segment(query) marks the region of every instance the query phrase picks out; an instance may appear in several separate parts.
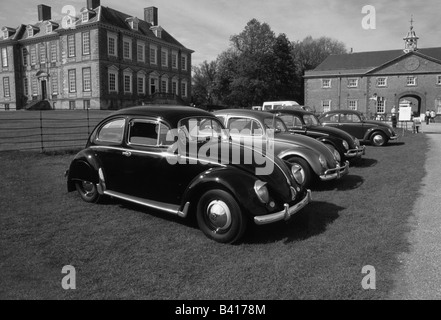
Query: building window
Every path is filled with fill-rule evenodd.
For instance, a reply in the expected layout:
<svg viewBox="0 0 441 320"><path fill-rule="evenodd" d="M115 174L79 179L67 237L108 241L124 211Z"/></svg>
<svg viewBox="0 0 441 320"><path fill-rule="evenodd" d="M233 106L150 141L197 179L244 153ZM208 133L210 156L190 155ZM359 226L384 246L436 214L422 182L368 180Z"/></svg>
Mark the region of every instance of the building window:
<svg viewBox="0 0 441 320"><path fill-rule="evenodd" d="M168 51L166 49L162 49L161 52L161 64L163 67L167 67L168 65Z"/></svg>
<svg viewBox="0 0 441 320"><path fill-rule="evenodd" d="M2 48L1 51L2 67L8 67L8 59L7 48Z"/></svg>
<svg viewBox="0 0 441 320"><path fill-rule="evenodd" d="M132 93L132 75L130 74L124 74L124 93Z"/></svg>
<svg viewBox="0 0 441 320"><path fill-rule="evenodd" d="M351 88L357 88L358 86L358 79L356 78L350 78L352 79L348 79L348 87Z"/></svg>
<svg viewBox="0 0 441 320"><path fill-rule="evenodd" d="M437 99L435 101L435 106L436 114L441 114L441 98Z"/></svg>
<svg viewBox="0 0 441 320"><path fill-rule="evenodd" d="M46 25L46 33L51 33L53 28L52 23L51 25L50 23Z"/></svg>
<svg viewBox="0 0 441 320"><path fill-rule="evenodd" d="M143 43L138 42L137 47L137 60L140 62L145 62L145 44Z"/></svg>
<svg viewBox="0 0 441 320"><path fill-rule="evenodd" d="M172 93L176 95L178 95L178 82L175 80L173 80L172 83Z"/></svg>
<svg viewBox="0 0 441 320"><path fill-rule="evenodd" d="M68 71L68 84L69 92L72 93L76 92L76 70L74 69L72 69Z"/></svg>
<svg viewBox="0 0 441 320"><path fill-rule="evenodd" d="M155 46L151 46L150 49L150 62L151 64L155 64L156 66L157 62L157 47Z"/></svg>
<svg viewBox="0 0 441 320"><path fill-rule="evenodd" d="M161 83L161 92L167 93L168 91L168 81L166 80L162 80Z"/></svg>
<svg viewBox="0 0 441 320"><path fill-rule="evenodd" d="M69 101L69 109L71 110L75 110L76 109L76 105L75 101Z"/></svg>
<svg viewBox="0 0 441 320"><path fill-rule="evenodd" d="M172 51L172 68L177 69L178 67L178 53L176 51Z"/></svg>
<svg viewBox="0 0 441 320"><path fill-rule="evenodd" d="M181 85L181 96L183 97L187 97L187 84L186 82L182 82Z"/></svg>
<svg viewBox="0 0 441 320"><path fill-rule="evenodd" d="M88 68L83 68L83 91L86 92L90 92L91 90L91 69L90 67Z"/></svg>
<svg viewBox="0 0 441 320"><path fill-rule="evenodd" d="M90 102L92 101L88 100L83 100L83 109L85 110L90 109Z"/></svg>
<svg viewBox="0 0 441 320"><path fill-rule="evenodd" d="M3 79L3 83L4 97L10 97L10 88L9 77L4 77Z"/></svg>
<svg viewBox="0 0 441 320"><path fill-rule="evenodd" d="M46 46L44 44L40 44L39 46L40 52L40 62L41 64L45 64L46 62Z"/></svg>
<svg viewBox="0 0 441 320"><path fill-rule="evenodd" d="M322 88L331 88L331 79L322 79Z"/></svg>
<svg viewBox="0 0 441 320"><path fill-rule="evenodd" d="M108 76L109 82L109 92L118 92L118 83L117 81L118 77L118 73L117 71L109 70Z"/></svg>
<svg viewBox="0 0 441 320"><path fill-rule="evenodd" d="M57 44L54 40L51 44L51 62L56 62L57 60Z"/></svg>
<svg viewBox="0 0 441 320"><path fill-rule="evenodd" d="M132 59L132 41L129 39L124 39L123 42L123 55L124 59Z"/></svg>
<svg viewBox="0 0 441 320"><path fill-rule="evenodd" d="M30 50L31 60L31 65L36 65L37 63L36 47L34 46L32 46Z"/></svg>
<svg viewBox="0 0 441 320"><path fill-rule="evenodd" d="M22 49L22 58L23 66L28 66L28 51L26 47L25 47L23 48Z"/></svg>
<svg viewBox="0 0 441 320"><path fill-rule="evenodd" d="M75 57L75 35L69 35L67 39L68 45L68 57Z"/></svg>
<svg viewBox="0 0 441 320"><path fill-rule="evenodd" d="M348 100L348 109L351 110L357 110L358 106L358 101L356 100Z"/></svg>
<svg viewBox="0 0 441 320"><path fill-rule="evenodd" d="M409 86L416 86L417 82L416 84L416 77L412 76L407 76L406 81L406 85Z"/></svg>
<svg viewBox="0 0 441 320"><path fill-rule="evenodd" d="M383 114L385 113L386 101L383 97L382 99L378 99L376 107L376 112L379 113Z"/></svg>
<svg viewBox="0 0 441 320"><path fill-rule="evenodd" d="M181 58L181 69L184 71L188 70L187 69L187 57L186 55L182 55Z"/></svg>
<svg viewBox="0 0 441 320"><path fill-rule="evenodd" d="M27 35L28 37L32 37L34 34L34 29L31 27L30 26L27 30Z"/></svg>
<svg viewBox="0 0 441 320"><path fill-rule="evenodd" d="M113 34L108 34L108 55L111 56L117 56L117 36Z"/></svg>
<svg viewBox="0 0 441 320"><path fill-rule="evenodd" d="M10 105L9 104L5 104L4 107L5 111L9 111L10 109Z"/></svg>
<svg viewBox="0 0 441 320"><path fill-rule="evenodd" d="M29 87L28 78L26 77L23 78L24 95L27 96L29 95Z"/></svg>
<svg viewBox="0 0 441 320"><path fill-rule="evenodd" d="M58 93L58 79L57 74L53 74L51 80L52 91L52 95L57 95Z"/></svg>
<svg viewBox="0 0 441 320"><path fill-rule="evenodd" d="M90 34L89 32L86 32L82 33L82 51L83 55L89 55L90 53Z"/></svg>
<svg viewBox="0 0 441 320"><path fill-rule="evenodd" d="M154 77L151 77L150 80L150 89L149 87L150 93L151 95L157 92L159 88L158 87L158 80L159 82L158 78Z"/></svg>
<svg viewBox="0 0 441 320"><path fill-rule="evenodd" d="M37 96L38 94L38 84L37 79L35 76L33 79L32 77L31 84L32 94L33 96Z"/></svg>
<svg viewBox="0 0 441 320"><path fill-rule="evenodd" d="M145 75L138 75L137 82L138 90L138 94L145 94Z"/></svg>
<svg viewBox="0 0 441 320"><path fill-rule="evenodd" d="M323 100L322 103L323 112L327 112L331 111L331 100Z"/></svg>
<svg viewBox="0 0 441 320"><path fill-rule="evenodd" d="M387 85L387 78L385 77L379 77L381 78L377 78L376 81L376 86L379 87L386 87Z"/></svg>
<svg viewBox="0 0 441 320"><path fill-rule="evenodd" d="M82 15L82 22L88 22L89 18L89 12L83 12Z"/></svg>

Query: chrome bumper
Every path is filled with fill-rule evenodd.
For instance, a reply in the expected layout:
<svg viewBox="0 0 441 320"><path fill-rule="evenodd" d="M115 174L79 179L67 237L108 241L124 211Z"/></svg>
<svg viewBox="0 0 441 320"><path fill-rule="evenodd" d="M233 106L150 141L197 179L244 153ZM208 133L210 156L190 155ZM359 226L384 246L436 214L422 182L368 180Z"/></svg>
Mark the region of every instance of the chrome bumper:
<svg viewBox="0 0 441 320"><path fill-rule="evenodd" d="M345 175L349 172L349 163L350 162L346 161L344 166L342 166L338 165L336 168L327 170L324 174L319 176L322 181L326 181L331 180L338 179Z"/></svg>
<svg viewBox="0 0 441 320"><path fill-rule="evenodd" d="M348 150L345 154L345 157L350 158L356 157L360 156L365 155L365 151L366 147L364 146L360 146L360 147L356 149L352 149Z"/></svg>
<svg viewBox="0 0 441 320"><path fill-rule="evenodd" d="M396 134L392 136L388 139L390 140L394 140L398 139L398 135Z"/></svg>
<svg viewBox="0 0 441 320"><path fill-rule="evenodd" d="M303 208L309 203L310 203L312 199L311 194L311 190L307 190L306 196L299 202L291 207L289 207L289 204L285 204L285 209L279 212L274 213L266 215L254 217L254 222L258 225L262 225L271 223L276 222L282 220L288 220L292 216Z"/></svg>

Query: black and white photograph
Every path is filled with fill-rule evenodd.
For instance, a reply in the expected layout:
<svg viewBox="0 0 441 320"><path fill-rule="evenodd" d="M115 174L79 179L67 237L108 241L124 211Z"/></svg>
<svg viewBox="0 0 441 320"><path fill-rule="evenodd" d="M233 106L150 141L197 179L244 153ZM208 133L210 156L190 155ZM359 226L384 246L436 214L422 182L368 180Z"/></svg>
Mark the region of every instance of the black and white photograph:
<svg viewBox="0 0 441 320"><path fill-rule="evenodd" d="M280 318L294 308L292 301L441 300L441 33L439 0L348 1L344 0L143 0L25 0L16 2L3 0L0 12L0 300L142 300L164 318Z"/></svg>

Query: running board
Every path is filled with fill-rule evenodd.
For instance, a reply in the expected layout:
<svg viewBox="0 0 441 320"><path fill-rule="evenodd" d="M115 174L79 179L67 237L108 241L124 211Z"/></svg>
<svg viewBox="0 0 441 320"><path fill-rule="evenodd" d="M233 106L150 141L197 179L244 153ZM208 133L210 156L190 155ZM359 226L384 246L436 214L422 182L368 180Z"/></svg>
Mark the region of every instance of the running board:
<svg viewBox="0 0 441 320"><path fill-rule="evenodd" d="M180 211L180 206L154 201L126 195L118 192L107 190L106 189L103 193L108 196L124 200L144 206L155 209L167 212L185 218L187 215L190 203L188 201L185 205L183 211Z"/></svg>

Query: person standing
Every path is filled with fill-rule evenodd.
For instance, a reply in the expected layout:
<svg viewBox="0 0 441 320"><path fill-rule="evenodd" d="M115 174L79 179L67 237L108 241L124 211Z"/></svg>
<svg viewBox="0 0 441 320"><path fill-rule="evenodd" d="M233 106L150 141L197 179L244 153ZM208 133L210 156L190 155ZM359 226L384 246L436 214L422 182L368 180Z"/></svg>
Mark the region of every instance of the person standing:
<svg viewBox="0 0 441 320"><path fill-rule="evenodd" d="M429 125L430 121L430 116L431 118L430 114L430 111L428 110L426 110L425 115L426 125Z"/></svg>
<svg viewBox="0 0 441 320"><path fill-rule="evenodd" d="M435 123L435 120L436 114L434 110L431 110L430 113L430 118L431 118L433 123Z"/></svg>
<svg viewBox="0 0 441 320"><path fill-rule="evenodd" d="M391 113L392 117L391 115L392 124L393 128L396 128L397 126L397 118L396 109L394 105L392 109L391 108Z"/></svg>

